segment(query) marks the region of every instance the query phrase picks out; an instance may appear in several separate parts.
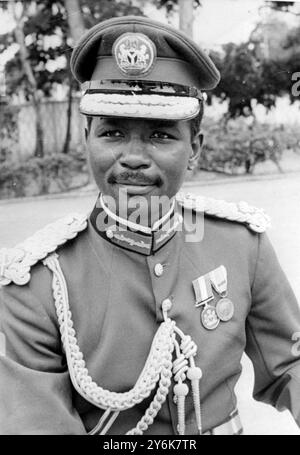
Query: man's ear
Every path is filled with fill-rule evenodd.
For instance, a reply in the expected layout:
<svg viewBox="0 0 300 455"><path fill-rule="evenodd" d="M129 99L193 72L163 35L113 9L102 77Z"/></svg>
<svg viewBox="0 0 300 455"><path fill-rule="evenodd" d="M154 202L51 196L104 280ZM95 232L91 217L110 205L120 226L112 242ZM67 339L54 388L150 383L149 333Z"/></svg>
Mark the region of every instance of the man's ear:
<svg viewBox="0 0 300 455"><path fill-rule="evenodd" d="M191 144L192 152L189 159L188 164L188 168L189 170L193 170L197 164L200 156L204 137L199 131L194 137Z"/></svg>

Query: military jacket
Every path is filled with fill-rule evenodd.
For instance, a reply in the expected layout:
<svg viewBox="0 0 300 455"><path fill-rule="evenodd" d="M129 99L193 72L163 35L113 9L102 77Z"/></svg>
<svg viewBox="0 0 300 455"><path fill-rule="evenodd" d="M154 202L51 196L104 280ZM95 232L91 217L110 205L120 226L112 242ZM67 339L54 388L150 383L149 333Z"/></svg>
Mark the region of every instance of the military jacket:
<svg viewBox="0 0 300 455"><path fill-rule="evenodd" d="M254 213L240 218L243 222L238 222L232 206L226 206L221 214L216 210L201 211L189 206L197 222L203 223L203 235L200 241L186 241L190 230L183 213L183 228L165 239L160 247L145 254L112 241L108 236L100 236L89 218L62 246L58 240L40 255L42 260L21 263L26 270L22 279L15 265L3 267L0 300L0 327L2 339L2 355L0 359L0 434L85 434L93 430L104 412L91 397L94 386L83 390L74 386L71 374L89 374L94 384L109 392L125 393L133 388L143 370L154 337L164 320L162 304L166 299L172 303L168 316L184 334L191 337L197 347L195 365L201 368L200 397L203 432L221 424L236 407L234 388L241 372L241 357L245 350L254 364L255 376L254 398L275 406L280 410L288 408L300 426L300 356L293 349L293 334L300 331L299 308L270 243L259 222L253 225ZM222 322L213 330L206 329L200 319L204 305L197 306L193 282L222 266L227 270L227 297L234 303L234 313L230 320ZM166 398L157 414L145 429L144 434L172 435L178 432L178 414L173 392L174 373ZM124 434L131 430L144 415L155 394L155 388L143 399L137 400L135 405L120 411L107 434ZM60 292L67 293L71 318L69 325L70 346L75 345L73 358L77 357L77 370L70 372L61 335L60 318L64 317L53 300L61 298ZM185 399L185 434L198 434L191 389ZM55 288L52 272L45 260L53 252L60 265L65 285L61 292ZM25 247L31 250L41 248L30 240ZM210 304L214 306L219 297L213 290L214 298ZM53 228L45 234L49 242Z"/></svg>

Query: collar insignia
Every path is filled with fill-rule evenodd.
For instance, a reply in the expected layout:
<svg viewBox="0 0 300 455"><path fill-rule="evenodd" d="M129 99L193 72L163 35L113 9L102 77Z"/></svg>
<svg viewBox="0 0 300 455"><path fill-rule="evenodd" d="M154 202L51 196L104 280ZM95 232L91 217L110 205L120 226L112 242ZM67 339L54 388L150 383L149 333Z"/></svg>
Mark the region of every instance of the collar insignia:
<svg viewBox="0 0 300 455"><path fill-rule="evenodd" d="M118 66L122 73L131 76L139 76L149 73L155 63L156 57L156 46L146 35L138 33L123 33L115 42L112 51Z"/></svg>
<svg viewBox="0 0 300 455"><path fill-rule="evenodd" d="M90 216L91 224L99 235L111 243L123 248L148 256L152 254L158 250L168 242L176 233L183 220L181 214L173 211L172 213L159 227L148 234L139 230L133 230L127 225L113 219L108 213L104 211L100 204L96 204Z"/></svg>

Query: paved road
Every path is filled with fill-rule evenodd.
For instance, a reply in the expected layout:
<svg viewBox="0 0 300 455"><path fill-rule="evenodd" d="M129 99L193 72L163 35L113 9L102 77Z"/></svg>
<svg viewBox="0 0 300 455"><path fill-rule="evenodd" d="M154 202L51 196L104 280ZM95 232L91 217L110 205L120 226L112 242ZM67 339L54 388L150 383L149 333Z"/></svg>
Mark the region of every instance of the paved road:
<svg viewBox="0 0 300 455"><path fill-rule="evenodd" d="M238 181L210 184L205 186L196 184L186 190L199 194L234 201L244 200L256 206L263 207L272 218L273 226L269 231L269 235L274 245L283 267L300 302L300 235L299 231L300 219L300 174L295 173L281 177L251 181ZM37 229L67 213L87 211L92 208L95 198L94 194L43 200L15 202L0 204L0 245L11 245L25 238ZM251 396L253 381L253 371L249 360L245 356L242 361L243 367L243 373L236 390L238 397L240 411L246 434L300 434L299 430L288 412L279 413L271 407L254 401Z"/></svg>

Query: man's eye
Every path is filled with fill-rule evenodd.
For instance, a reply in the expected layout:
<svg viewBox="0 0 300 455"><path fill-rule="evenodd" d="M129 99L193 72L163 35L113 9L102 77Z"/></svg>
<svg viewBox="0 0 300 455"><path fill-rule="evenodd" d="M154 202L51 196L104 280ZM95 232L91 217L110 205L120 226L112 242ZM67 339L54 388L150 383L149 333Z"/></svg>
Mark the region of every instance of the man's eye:
<svg viewBox="0 0 300 455"><path fill-rule="evenodd" d="M158 139L171 139L173 138L170 134L163 132L157 131L152 133L151 138Z"/></svg>
<svg viewBox="0 0 300 455"><path fill-rule="evenodd" d="M116 138L123 137L123 135L121 131L117 130L108 130L99 134L99 137L103 137Z"/></svg>

